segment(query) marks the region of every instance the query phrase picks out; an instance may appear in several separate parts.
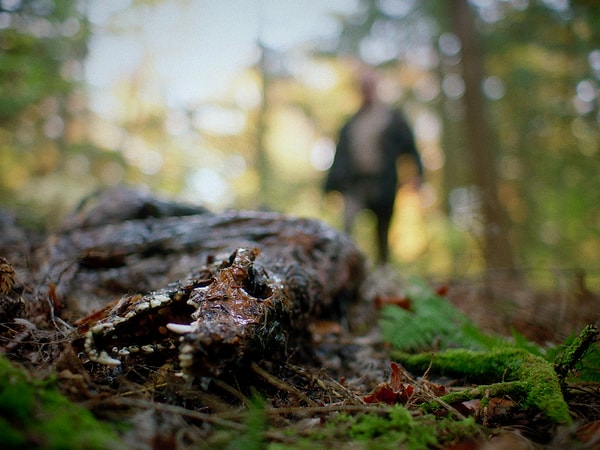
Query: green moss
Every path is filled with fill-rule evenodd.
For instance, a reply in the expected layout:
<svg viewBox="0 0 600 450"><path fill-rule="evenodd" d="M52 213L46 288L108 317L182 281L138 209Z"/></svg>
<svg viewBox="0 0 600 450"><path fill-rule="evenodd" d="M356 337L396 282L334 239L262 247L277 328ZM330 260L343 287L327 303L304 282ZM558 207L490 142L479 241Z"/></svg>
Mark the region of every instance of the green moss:
<svg viewBox="0 0 600 450"><path fill-rule="evenodd" d="M94 449L116 448L116 437L113 431L108 425L98 422L91 412L74 404L61 394L52 383L45 383L33 379L23 371L13 367L9 361L0 357L0 447L17 449L24 448L69 449L79 448Z"/></svg>
<svg viewBox="0 0 600 450"><path fill-rule="evenodd" d="M527 387L526 383L516 381L511 382L505 382L488 385L483 385L469 389L453 392L442 397L443 401L447 404L452 404L467 401L476 398L480 398L483 405L487 404L489 398L502 397L509 395L513 397L523 397L527 395ZM423 405L426 410L431 411L441 408L439 402L433 401Z"/></svg>
<svg viewBox="0 0 600 450"><path fill-rule="evenodd" d="M393 355L400 363L413 372L419 371L424 372L431 366L432 371L447 376L463 378L470 382L477 383L494 383L491 387L495 389L515 388L515 393L523 395L522 408L535 407L556 423L563 424L571 423L568 407L564 400L558 378L551 364L542 358L522 349L512 348L499 348L485 352L460 349L448 350L434 355L425 353L413 355L398 353ZM485 392L491 386L480 386L477 390L481 393ZM518 382L507 385L506 382Z"/></svg>
<svg viewBox="0 0 600 450"><path fill-rule="evenodd" d="M356 421L350 428L349 433L350 437L362 441L368 442L367 448L390 448L389 444L401 445L409 449L422 449L439 444L435 434L431 432L431 428L417 421L415 421L409 411L399 405L390 408L388 413L384 415L374 414L364 414L357 417Z"/></svg>
<svg viewBox="0 0 600 450"><path fill-rule="evenodd" d="M0 414L4 417L10 417L20 420L26 420L31 414L35 406L35 393L30 384L25 381L23 374L12 370L12 367L8 361L0 359L0 372L2 379L0 382Z"/></svg>
<svg viewBox="0 0 600 450"><path fill-rule="evenodd" d="M554 370L558 375L559 379L562 383L576 366L579 380L595 381L600 381L600 349L594 344L598 341L600 333L598 329L592 325L586 325L579 335L571 338L564 344L555 357L554 362Z"/></svg>
<svg viewBox="0 0 600 450"><path fill-rule="evenodd" d="M412 300L412 306L410 311L394 306L388 306L382 309L379 323L383 337L399 350L409 352L423 351L433 348L464 347L481 349L480 345L472 336L468 336L465 332L465 328L471 325L469 319L444 298L439 296L425 284L414 283L407 294Z"/></svg>
<svg viewBox="0 0 600 450"><path fill-rule="evenodd" d="M0 443L3 448L25 448L27 441L25 437L21 431L14 428L8 420L3 417L0 417Z"/></svg>
<svg viewBox="0 0 600 450"><path fill-rule="evenodd" d="M438 295L429 287L421 283L416 283L409 288L407 294L412 300L411 310L390 306L383 308L379 322L383 337L397 350L405 352L421 352L431 350L442 350L450 348L464 348L472 350L488 350L509 345L513 348L521 348L543 357L543 351L536 345L514 330L512 332L512 339L497 335L484 332L445 298Z"/></svg>
<svg viewBox="0 0 600 450"><path fill-rule="evenodd" d="M375 408L370 412L365 412L358 414L341 413L329 419L324 425L315 427L310 433L302 432L300 436L293 433L285 435L289 437L297 436L298 440L283 444L279 443L272 443L268 446L268 450L278 450L328 448L347 448L375 450L397 448L418 450L432 448L441 448L450 443L478 434L481 429L472 418L459 421L448 419L439 419L432 415L423 415L413 416L410 411L401 405L395 405L385 409Z"/></svg>
<svg viewBox="0 0 600 450"><path fill-rule="evenodd" d="M248 411L248 415L245 422L246 427L245 431L234 438L226 448L233 450L257 450L264 449L266 445L264 433L268 425L268 418L265 409L266 405L266 401L256 394L252 397L252 402Z"/></svg>
<svg viewBox="0 0 600 450"><path fill-rule="evenodd" d="M433 370L443 375L462 378L474 383L487 385L468 391L471 398L482 397L486 391L501 392L519 395L522 399L521 406L525 408L536 407L550 419L560 423L570 423L571 419L561 391L559 380L552 364L547 361L549 354L514 331L511 340L482 332L463 314L458 311L444 298L437 295L424 285L416 285L409 294L414 303L411 311L389 306L383 310L380 324L384 338L390 342L399 353L393 354L408 370L426 372L431 362ZM568 357L563 357L557 365L564 372L574 365ZM431 353L411 355L403 352L427 351L434 348L443 350L432 359ZM593 352L586 354L588 360L592 360ZM446 401L457 401L451 395ZM468 394L462 393L456 396L462 398ZM577 354L572 359L578 360L581 356ZM567 351L567 355L576 354Z"/></svg>

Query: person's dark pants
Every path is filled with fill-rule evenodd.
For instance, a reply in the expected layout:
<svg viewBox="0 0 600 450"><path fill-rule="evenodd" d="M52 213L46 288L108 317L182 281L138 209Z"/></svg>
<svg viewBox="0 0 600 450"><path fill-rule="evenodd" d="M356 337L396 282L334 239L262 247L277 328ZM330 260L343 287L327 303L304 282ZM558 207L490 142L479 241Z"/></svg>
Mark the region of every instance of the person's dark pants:
<svg viewBox="0 0 600 450"><path fill-rule="evenodd" d="M389 261L389 232L393 211L393 204L388 208L381 208L377 211L373 210L377 218L377 238L378 260L379 263L384 264Z"/></svg>
<svg viewBox="0 0 600 450"><path fill-rule="evenodd" d="M344 193L345 209L345 218L344 223L345 231L350 234L356 214L363 209L368 209L374 212L377 220L376 229L377 257L379 263L383 264L389 262L389 231L394 207L395 193L393 197L386 193L382 193L379 185L370 180L361 180L356 182L353 190Z"/></svg>

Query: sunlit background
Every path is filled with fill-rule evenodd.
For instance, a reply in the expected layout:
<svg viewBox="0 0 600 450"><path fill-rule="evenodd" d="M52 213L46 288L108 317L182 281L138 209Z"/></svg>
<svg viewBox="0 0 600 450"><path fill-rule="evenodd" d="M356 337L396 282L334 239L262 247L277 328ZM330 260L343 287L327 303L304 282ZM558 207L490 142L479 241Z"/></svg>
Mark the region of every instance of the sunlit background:
<svg viewBox="0 0 600 450"><path fill-rule="evenodd" d="M410 273L458 277L492 268L481 251L490 233L507 237L516 267L530 274L538 270L583 268L593 275L600 274L600 211L598 83L600 76L600 13L590 0L488 0L425 2L414 0L147 0L0 0L0 206L11 209L28 225L52 227L85 196L101 188L126 184L143 186L169 198L203 204L216 211L231 208L265 208L322 219L340 228L343 204L340 195L322 193L323 181L334 155L338 129L360 104L353 78L361 63L378 67L381 80L379 95L384 102L401 107L413 127L426 172L422 190L400 189L391 237L394 263ZM507 223L490 226L483 211L484 197L469 132L467 92L475 92L484 109L477 119L491 134L484 151L491 161L494 192ZM466 5L473 15L473 40L482 45L474 60L482 69L480 85L470 86L464 70L467 53L457 28L456 5ZM359 216L353 235L367 254L373 255L373 217L365 211Z"/></svg>

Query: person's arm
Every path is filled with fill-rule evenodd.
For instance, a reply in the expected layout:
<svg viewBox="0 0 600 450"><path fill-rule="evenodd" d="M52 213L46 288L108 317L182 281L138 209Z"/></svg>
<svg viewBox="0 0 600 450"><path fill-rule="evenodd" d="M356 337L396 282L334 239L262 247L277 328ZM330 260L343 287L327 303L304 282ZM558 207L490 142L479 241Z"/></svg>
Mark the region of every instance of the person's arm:
<svg viewBox="0 0 600 450"><path fill-rule="evenodd" d="M325 192L333 191L335 190L339 191L344 189L352 173L352 164L349 147L349 131L348 133L349 123L348 123L341 129L335 153L334 160L327 176L324 188Z"/></svg>
<svg viewBox="0 0 600 450"><path fill-rule="evenodd" d="M405 154L412 157L418 170L419 177L423 177L423 167L420 155L417 149L413 133L410 127L400 111L394 110L392 120L392 125L390 128L391 137L392 142L387 145L392 145L397 153L396 157Z"/></svg>
<svg viewBox="0 0 600 450"><path fill-rule="evenodd" d="M421 158L417 149L413 133L410 127L400 111L394 109L390 125L384 138L385 153L388 155L386 161L396 161L402 155L409 155L413 160L417 170L418 176L410 180L403 180L407 183L411 185L417 190L420 186L423 178L423 167ZM395 171L395 165L393 169Z"/></svg>

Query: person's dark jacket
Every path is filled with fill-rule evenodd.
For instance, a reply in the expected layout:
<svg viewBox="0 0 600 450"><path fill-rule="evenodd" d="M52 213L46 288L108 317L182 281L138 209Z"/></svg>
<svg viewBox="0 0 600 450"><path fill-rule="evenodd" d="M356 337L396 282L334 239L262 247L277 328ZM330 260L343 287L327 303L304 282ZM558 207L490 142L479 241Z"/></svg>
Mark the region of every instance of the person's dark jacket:
<svg viewBox="0 0 600 450"><path fill-rule="evenodd" d="M373 181L379 184L380 201L384 204L393 204L398 186L397 167L396 162L401 155L409 155L414 159L420 177L423 171L420 157L415 144L413 133L399 110L393 110L389 125L385 129L381 137L381 145L383 149L383 166L380 172ZM341 129L338 143L333 163L326 179L324 188L326 192L333 191L346 192L352 189L363 176L360 167L355 167L352 160L352 152L350 146L350 130L354 121L362 112L358 111Z"/></svg>

